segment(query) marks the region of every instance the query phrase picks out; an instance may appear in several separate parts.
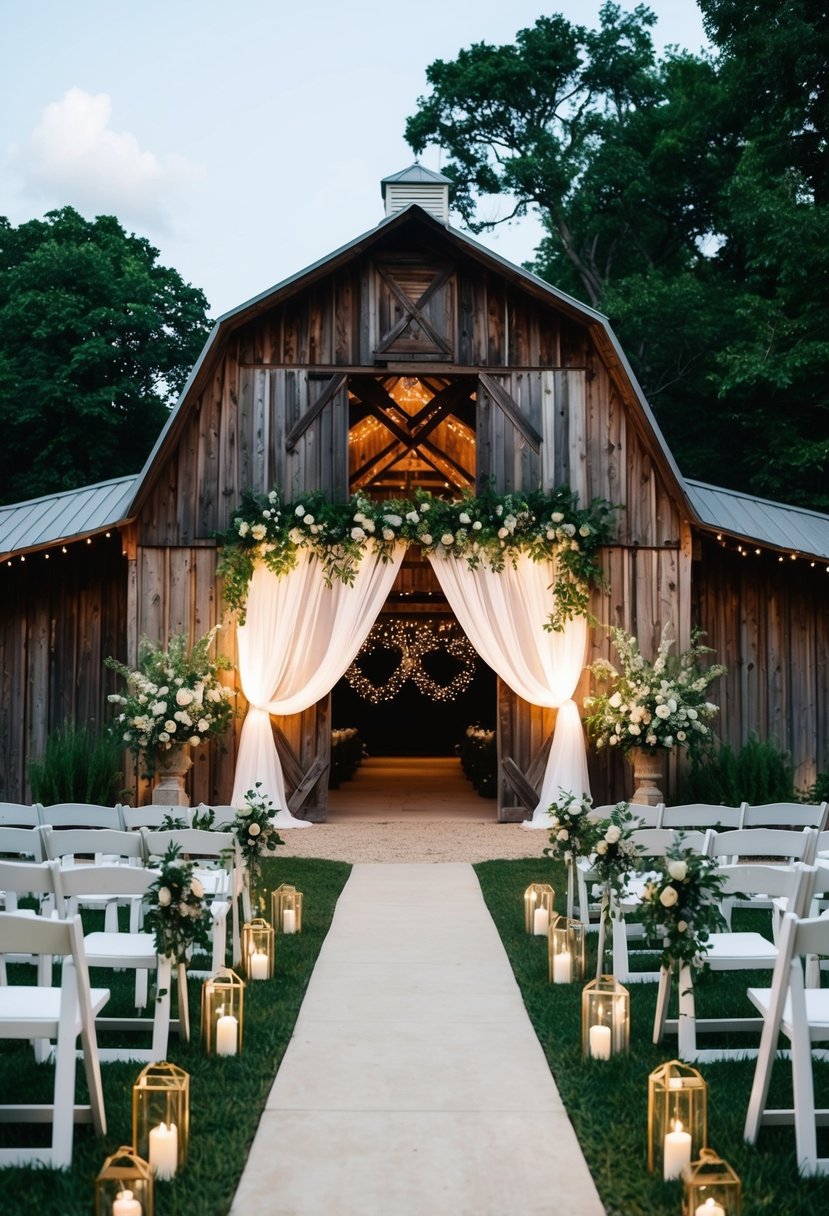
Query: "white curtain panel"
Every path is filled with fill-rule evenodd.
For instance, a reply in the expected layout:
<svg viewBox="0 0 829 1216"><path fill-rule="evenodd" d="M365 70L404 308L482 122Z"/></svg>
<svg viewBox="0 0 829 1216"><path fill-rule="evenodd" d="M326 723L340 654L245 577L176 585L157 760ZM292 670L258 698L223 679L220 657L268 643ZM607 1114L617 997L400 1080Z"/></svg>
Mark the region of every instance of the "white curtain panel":
<svg viewBox="0 0 829 1216"><path fill-rule="evenodd" d="M349 586L335 579L330 587L325 584L319 559L309 550L301 548L296 569L278 578L262 565L257 566L249 588L245 624L237 630L241 687L250 705L242 727L231 805L243 806L246 792L261 783L260 792L270 798L278 809L274 821L278 827L310 826L307 821L296 818L288 810L281 765L273 738L270 716L300 713L328 694L352 662L375 621L389 593L405 553L405 544L394 547L391 560L383 561L378 554L366 551L357 569L354 584Z"/></svg>
<svg viewBox="0 0 829 1216"><path fill-rule="evenodd" d="M508 560L504 570L496 573L483 564L473 570L463 557L428 555L444 593L461 626L478 653L518 696L533 704L558 710L557 721L537 807L525 827L549 828L548 808L563 790L578 795L589 794L585 739L578 708L572 698L585 662L588 633L586 618L579 617L568 622L562 633L544 630L550 611L554 566L548 561L534 562L526 555L519 555L514 569Z"/></svg>

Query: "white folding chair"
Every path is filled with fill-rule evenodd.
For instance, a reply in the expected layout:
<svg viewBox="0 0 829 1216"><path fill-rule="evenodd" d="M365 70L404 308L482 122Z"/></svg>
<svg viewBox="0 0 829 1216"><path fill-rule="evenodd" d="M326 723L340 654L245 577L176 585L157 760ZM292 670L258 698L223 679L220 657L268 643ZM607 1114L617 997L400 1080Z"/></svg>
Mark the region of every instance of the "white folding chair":
<svg viewBox="0 0 829 1216"><path fill-rule="evenodd" d="M180 827L190 827L192 817L192 808L188 806L172 805L165 805L132 807L124 805L121 810L125 828L129 831L137 831L143 827L150 829L160 829L165 820L172 820Z"/></svg>
<svg viewBox="0 0 829 1216"><path fill-rule="evenodd" d="M713 834L709 841L708 855L724 865L734 864L738 861L766 859L776 866L792 867L797 861L809 865L814 864L818 845L818 834L815 828L806 827L801 829L747 828ZM779 917L786 908L785 902L758 891L747 902L735 896L722 900L721 909L727 925L730 929L733 908L741 906L768 907L774 909L773 929L776 934Z"/></svg>
<svg viewBox="0 0 829 1216"><path fill-rule="evenodd" d="M805 987L802 960L810 956L829 957L829 917L802 919L786 913L781 924L778 959L769 989L748 988L748 998L763 1016L763 1028L744 1132L745 1141L755 1144L762 1125L794 1125L797 1165L802 1174L829 1173L829 1157L817 1157L816 1126L829 1124L829 1110L815 1108L812 1058L814 1044L829 1043L829 989ZM771 1109L767 1107L769 1086L780 1033L791 1042L791 1062L793 1089L793 1107ZM819 1054L826 1060L827 1052L823 1049Z"/></svg>
<svg viewBox="0 0 829 1216"><path fill-rule="evenodd" d="M22 1165L38 1163L55 1168L71 1167L74 1122L91 1122L98 1137L106 1134L106 1120L94 1018L110 998L108 989L91 989L79 917L61 921L40 917L25 918L13 913L0 913L0 953L32 952L45 957L63 956L60 988L30 985L0 986L0 1039L55 1039L55 1078L52 1104L0 1105L0 1120L9 1123L52 1122L52 1138L50 1147L0 1148L0 1165ZM90 1104L83 1107L75 1103L76 1041L80 1038Z"/></svg>
<svg viewBox="0 0 829 1216"><path fill-rule="evenodd" d="M5 891L7 912L23 917L34 918L41 914L50 915L55 909L55 886L54 867L47 862L23 861L0 859L0 890ZM52 962L43 955L35 959L29 951L8 958L0 952L0 984L6 984L6 962L37 963L41 973L38 977L38 983L47 983ZM20 896L32 896L38 906L34 909L19 909L18 904ZM36 1055L40 1061L43 1057L41 1047L36 1046Z"/></svg>
<svg viewBox="0 0 829 1216"><path fill-rule="evenodd" d="M183 854L195 862L194 875L201 883L211 911L212 973L226 965L226 936L227 914L231 910L233 960L235 965L241 962L241 935L238 902L244 895L244 878L241 858L233 833L190 828L154 831L142 827L141 832L147 862L163 857L171 844L176 844ZM247 920L252 919L246 907L245 914ZM202 974L198 971L190 972L195 976Z"/></svg>
<svg viewBox="0 0 829 1216"><path fill-rule="evenodd" d="M140 835L119 829L91 828L69 828L57 830L47 824L39 829L46 859L58 861L63 870L77 865L102 864L129 864L140 867L144 865L144 848ZM130 932L138 932L140 926L141 898L102 893L71 902L66 912L73 914L82 906L93 909L103 909L105 913L105 929L109 932L118 932L117 912L119 905L126 904L130 910Z"/></svg>
<svg viewBox="0 0 829 1216"><path fill-rule="evenodd" d="M14 803L0 802L0 826L19 827L35 828L40 822L36 805L30 805Z"/></svg>
<svg viewBox="0 0 829 1216"><path fill-rule="evenodd" d="M135 1007L142 1010L148 1004L147 976L150 971L155 971L155 994L152 1017L104 1018L98 1020L99 1029L118 1031L152 1031L151 1048L119 1047L100 1049L103 1060L137 1060L156 1063L166 1059L171 1021L171 959L157 953L153 933L96 931L85 935L84 946L89 966L118 970L131 969L136 971ZM91 865L62 868L51 862L55 867L58 910L64 916L70 901L104 896L143 897L149 887L158 877L158 872L150 869L119 865Z"/></svg>
<svg viewBox="0 0 829 1216"><path fill-rule="evenodd" d="M653 1042L660 1043L666 1031L678 1033L679 1057L688 1062L717 1060L755 1055L756 1049L736 1049L718 1048L698 1050L697 1033L719 1033L752 1031L760 1028L760 1019L753 1017L696 1019L693 971L690 966L682 965L679 976L679 1019L667 1019L668 1005L672 983L672 969L663 967L660 974ZM800 915L808 905L816 873L816 867L797 863L789 869L760 864L745 864L726 866L721 869L724 894L758 891L765 897L767 892L787 900L787 911ZM715 932L710 936L705 961L712 972L732 972L740 970L774 970L778 956L778 946L759 932Z"/></svg>
<svg viewBox="0 0 829 1216"><path fill-rule="evenodd" d="M196 816L203 815L212 811L213 819L213 829L223 829L233 823L237 815L237 808L229 805L210 805L200 803L195 813Z"/></svg>
<svg viewBox="0 0 829 1216"><path fill-rule="evenodd" d="M664 807L659 826L665 828L682 829L712 829L720 831L739 829L742 825L744 805L732 806L698 803L691 803L676 806Z"/></svg>
<svg viewBox="0 0 829 1216"><path fill-rule="evenodd" d="M793 828L814 827L819 832L826 830L829 816L829 803L810 804L787 802L778 802L769 804L757 805L744 804L743 827L774 827Z"/></svg>
<svg viewBox="0 0 829 1216"><path fill-rule="evenodd" d="M36 828L0 826L0 860L30 860L36 862L43 861L42 839L40 833ZM17 891L5 891L0 885L0 898L6 911L15 911L17 907Z"/></svg>
<svg viewBox="0 0 829 1216"><path fill-rule="evenodd" d="M46 806L37 803L38 823L56 828L106 828L124 830L124 825L120 804L108 806L68 802Z"/></svg>

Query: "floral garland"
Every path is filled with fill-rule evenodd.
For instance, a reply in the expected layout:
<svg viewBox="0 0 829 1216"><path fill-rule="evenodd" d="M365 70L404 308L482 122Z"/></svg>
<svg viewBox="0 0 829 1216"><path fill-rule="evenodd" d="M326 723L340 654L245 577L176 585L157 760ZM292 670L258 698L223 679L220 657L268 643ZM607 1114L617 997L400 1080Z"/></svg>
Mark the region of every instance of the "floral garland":
<svg viewBox="0 0 829 1216"><path fill-rule="evenodd" d="M419 490L413 499L372 500L362 495L352 496L346 504L332 504L322 492L311 492L294 501L284 501L276 488L266 496L246 491L227 531L217 536L222 546L218 570L224 581L225 600L243 617L247 591L257 559L279 576L295 567L299 548L310 548L320 560L323 576L329 584L336 579L350 585L366 547L388 559L396 543L417 544L427 553L464 558L473 569L483 563L498 572L524 552L534 560L553 559L557 571L551 589L555 602L547 627L560 632L567 620L587 611L590 588L605 585L596 550L610 538L611 504L597 498L586 508L578 508L576 495L565 486L546 496L543 492L471 495L449 502Z"/></svg>
<svg viewBox="0 0 829 1216"><path fill-rule="evenodd" d="M145 924L154 932L156 950L161 955L169 956L179 963L185 962L190 948L197 945L206 952L210 952L210 930L211 918L201 883L193 874L194 866L192 862L180 859L180 847L172 842L160 862L160 873L147 892L148 911Z"/></svg>
<svg viewBox="0 0 829 1216"><path fill-rule="evenodd" d="M681 836L663 858L654 879L646 884L643 897L643 923L645 934L650 942L662 948L661 963L663 967L685 964L702 968L711 933L726 928L719 906L723 880L717 862L683 845Z"/></svg>
<svg viewBox="0 0 829 1216"><path fill-rule="evenodd" d="M691 649L677 656L668 655L674 639L667 625L663 630L656 659L651 664L640 655L637 640L618 628L611 629L610 634L621 661L621 673L606 660L598 660L590 668L599 682L608 684L608 690L585 699L587 729L599 749L607 745L625 752L635 748L668 749L684 747L696 750L712 736L708 722L718 713L718 706L706 700L705 691L711 683L727 671L720 663L701 669L699 659L712 651L699 643L700 630L693 633Z"/></svg>
<svg viewBox="0 0 829 1216"><path fill-rule="evenodd" d="M186 635L174 635L165 650L143 638L139 647L138 669L133 670L111 657L105 659L105 665L119 673L127 683L127 694L109 694L108 701L121 707L111 728L114 738L126 744L137 758L143 752L149 774L154 771L160 755L178 745L196 747L206 739L225 730L235 716L231 700L235 692L221 684L217 672L233 668L228 658L209 659L209 651L219 627L217 625L188 650Z"/></svg>
<svg viewBox="0 0 829 1216"><path fill-rule="evenodd" d="M261 782L257 782L254 789L248 790L245 796L245 805L237 810L231 829L235 836L248 873L251 886L255 885L259 875L261 857L275 851L284 842L273 825L272 820L275 810L273 803L267 796L261 793Z"/></svg>

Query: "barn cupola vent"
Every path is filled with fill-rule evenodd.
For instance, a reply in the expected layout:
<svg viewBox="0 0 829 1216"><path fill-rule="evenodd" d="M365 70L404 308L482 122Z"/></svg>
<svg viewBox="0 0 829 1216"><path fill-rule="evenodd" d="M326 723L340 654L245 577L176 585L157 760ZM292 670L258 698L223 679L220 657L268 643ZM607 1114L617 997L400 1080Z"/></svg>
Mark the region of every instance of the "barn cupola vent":
<svg viewBox="0 0 829 1216"><path fill-rule="evenodd" d="M451 179L440 173L430 170L416 162L411 166L385 178L381 181L381 190L385 205L385 214L388 218L400 212L416 203L441 223L449 224L449 190Z"/></svg>

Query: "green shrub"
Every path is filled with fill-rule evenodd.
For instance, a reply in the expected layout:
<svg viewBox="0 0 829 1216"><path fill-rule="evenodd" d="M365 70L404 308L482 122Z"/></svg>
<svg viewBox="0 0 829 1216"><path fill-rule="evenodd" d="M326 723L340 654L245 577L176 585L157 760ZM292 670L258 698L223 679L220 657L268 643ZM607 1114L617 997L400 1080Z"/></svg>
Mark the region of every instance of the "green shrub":
<svg viewBox="0 0 829 1216"><path fill-rule="evenodd" d="M761 741L754 734L736 753L728 743L722 743L713 751L693 759L690 770L683 783L682 801L736 806L745 801L753 805L796 800L790 757L772 740Z"/></svg>
<svg viewBox="0 0 829 1216"><path fill-rule="evenodd" d="M48 805L64 802L78 802L108 806L117 802L123 794L123 746L109 736L100 734L88 726L81 727L68 720L63 726L49 735L42 759L30 761L28 769L33 801Z"/></svg>
<svg viewBox="0 0 829 1216"><path fill-rule="evenodd" d="M829 769L818 774L815 783L808 792L808 802L821 803L825 801L829 801Z"/></svg>

